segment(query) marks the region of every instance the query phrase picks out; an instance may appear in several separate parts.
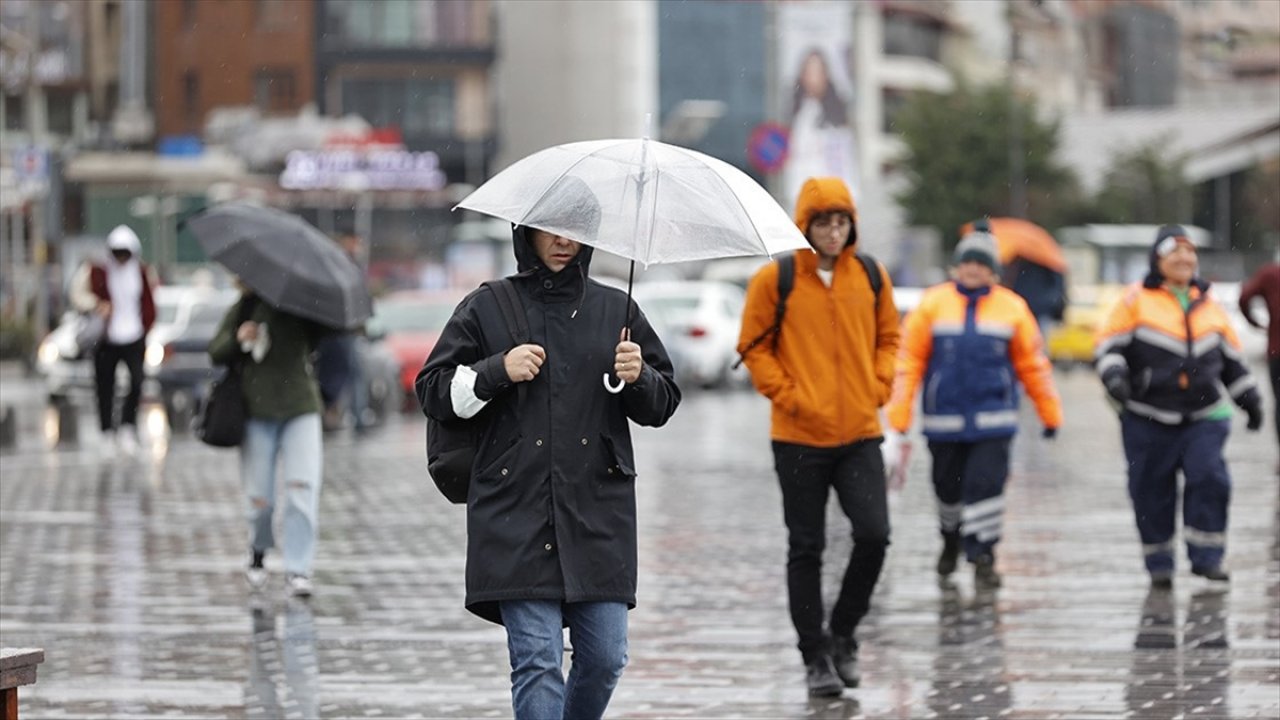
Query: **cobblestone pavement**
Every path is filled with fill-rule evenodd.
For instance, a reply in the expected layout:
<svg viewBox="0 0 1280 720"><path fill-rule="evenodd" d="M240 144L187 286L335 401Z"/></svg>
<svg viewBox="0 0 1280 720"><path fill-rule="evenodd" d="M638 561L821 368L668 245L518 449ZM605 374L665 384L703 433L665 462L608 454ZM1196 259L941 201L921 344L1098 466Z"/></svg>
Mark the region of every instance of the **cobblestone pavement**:
<svg viewBox="0 0 1280 720"><path fill-rule="evenodd" d="M1235 480L1228 558L1234 575L1229 591L1214 591L1182 568L1173 593L1149 594L1124 482L1117 426L1092 375L1079 371L1059 376L1069 422L1055 443L1040 440L1029 411L1016 451L1000 565L1007 582L997 595L975 596L971 576L962 572L954 588L939 588L932 571L938 545L925 448L917 441L911 478L893 502L894 544L862 638L863 687L834 700L808 700L785 598L785 536L767 436L767 405L752 393L691 394L668 428L638 431L641 590L631 621L630 663L610 709L610 717L1219 718L1280 717L1280 526L1274 434L1246 434L1239 419L1228 450ZM81 421L80 449L45 450L39 435L44 419L27 420L20 449L0 455L0 643L46 649L38 684L20 691L23 718L244 717L509 717L504 634L462 610L463 512L438 498L424 472L422 423L411 416L360 439L336 435L327 444L316 596L310 603L286 600L278 574L265 596L251 602L241 573L246 553L236 455L161 433L163 417L145 414L150 449L135 460L103 460L88 416ZM846 523L832 506L828 571L831 589L849 551Z"/></svg>

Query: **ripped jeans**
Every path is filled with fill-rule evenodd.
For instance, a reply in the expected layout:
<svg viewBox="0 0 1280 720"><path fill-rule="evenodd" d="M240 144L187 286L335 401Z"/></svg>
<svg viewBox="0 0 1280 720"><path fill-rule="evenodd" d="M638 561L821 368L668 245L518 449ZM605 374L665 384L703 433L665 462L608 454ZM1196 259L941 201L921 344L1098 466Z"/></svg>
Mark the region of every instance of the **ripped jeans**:
<svg viewBox="0 0 1280 720"><path fill-rule="evenodd" d="M265 552L275 546L273 522L277 492L276 477L282 477L285 487L283 497L285 504L282 520L282 554L285 573L310 576L318 530L319 497L322 483L322 436L321 419L319 413L309 413L284 420L248 418L241 448L241 464L252 550Z"/></svg>

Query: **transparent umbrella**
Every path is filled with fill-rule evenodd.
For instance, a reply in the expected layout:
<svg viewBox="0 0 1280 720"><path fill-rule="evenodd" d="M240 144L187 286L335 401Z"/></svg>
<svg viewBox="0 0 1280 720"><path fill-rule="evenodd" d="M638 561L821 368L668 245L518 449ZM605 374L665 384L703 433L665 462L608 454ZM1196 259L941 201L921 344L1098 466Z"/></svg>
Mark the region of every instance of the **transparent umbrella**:
<svg viewBox="0 0 1280 720"><path fill-rule="evenodd" d="M480 186L457 206L560 235L632 260L632 277L635 261L646 265L752 255L770 255L810 247L790 217L763 188L740 170L720 160L692 150L644 138L577 142L551 147L521 159ZM611 385L607 375L604 384L615 393L622 385ZM630 311L624 325L631 325Z"/></svg>

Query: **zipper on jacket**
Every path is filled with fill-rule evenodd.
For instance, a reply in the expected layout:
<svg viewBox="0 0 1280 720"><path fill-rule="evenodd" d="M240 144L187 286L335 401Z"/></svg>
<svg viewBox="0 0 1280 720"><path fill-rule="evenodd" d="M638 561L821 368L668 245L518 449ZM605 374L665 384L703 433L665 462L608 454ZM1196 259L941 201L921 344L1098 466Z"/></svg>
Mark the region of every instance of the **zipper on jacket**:
<svg viewBox="0 0 1280 720"><path fill-rule="evenodd" d="M1185 365L1194 361L1194 339L1191 321L1191 313L1205 300L1206 294L1202 292L1199 297L1190 301L1184 311L1184 321L1187 356L1184 366L1179 372L1178 381L1179 390L1185 390L1189 389L1190 382ZM1181 303L1175 295L1175 302Z"/></svg>

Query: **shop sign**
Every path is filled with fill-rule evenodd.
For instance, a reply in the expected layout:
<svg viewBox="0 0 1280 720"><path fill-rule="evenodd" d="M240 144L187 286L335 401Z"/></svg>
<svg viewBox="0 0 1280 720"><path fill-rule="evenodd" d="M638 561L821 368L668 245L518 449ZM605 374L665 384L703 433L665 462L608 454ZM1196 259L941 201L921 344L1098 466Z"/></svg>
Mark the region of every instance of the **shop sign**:
<svg viewBox="0 0 1280 720"><path fill-rule="evenodd" d="M409 190L432 191L443 189L447 182L436 153L399 150L374 150L370 151L331 149L318 151L298 150L290 152L286 159L286 166L280 177L280 187L291 190Z"/></svg>

